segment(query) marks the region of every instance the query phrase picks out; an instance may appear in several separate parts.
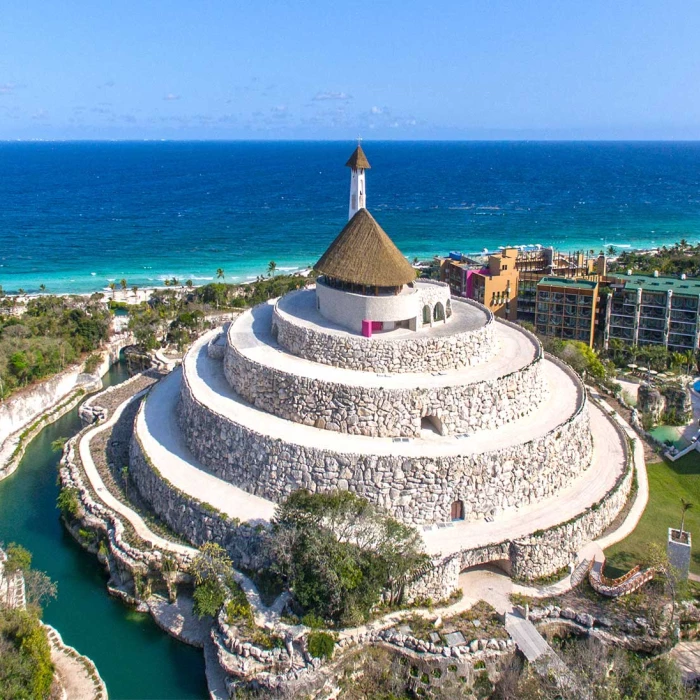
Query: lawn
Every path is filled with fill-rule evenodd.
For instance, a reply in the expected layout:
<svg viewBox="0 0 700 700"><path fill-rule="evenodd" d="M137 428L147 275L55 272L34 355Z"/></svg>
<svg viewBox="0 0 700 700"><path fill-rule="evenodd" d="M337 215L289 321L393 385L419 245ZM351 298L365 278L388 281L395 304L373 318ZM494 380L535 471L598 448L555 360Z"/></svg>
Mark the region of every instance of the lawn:
<svg viewBox="0 0 700 700"><path fill-rule="evenodd" d="M694 537L691 569L693 573L700 574L700 466L700 453L694 451L674 462L664 461L647 465L650 492L648 504L640 521L633 533L624 540L606 550L607 561L606 574L616 576L620 575L637 564L643 564L648 554L648 544L656 541L665 548L668 526L679 527L681 512L681 497L695 505L687 512L684 530L689 530Z"/></svg>

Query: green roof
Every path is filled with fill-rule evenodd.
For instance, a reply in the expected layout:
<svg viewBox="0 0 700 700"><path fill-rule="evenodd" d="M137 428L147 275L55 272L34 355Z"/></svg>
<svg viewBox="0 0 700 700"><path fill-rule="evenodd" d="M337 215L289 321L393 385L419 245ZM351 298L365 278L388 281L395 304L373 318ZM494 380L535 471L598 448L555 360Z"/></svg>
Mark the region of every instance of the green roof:
<svg viewBox="0 0 700 700"><path fill-rule="evenodd" d="M692 278L684 280L677 277L655 277L652 275L641 275L635 274L631 275L619 274L615 274L608 277L618 283L624 283L626 288L640 288L645 291L654 292L665 292L670 289L676 294L681 295L700 295L700 279L696 278Z"/></svg>
<svg viewBox="0 0 700 700"><path fill-rule="evenodd" d="M594 281L574 278L554 277L544 277L537 283L539 284L560 287L567 289L577 289L594 290L598 283Z"/></svg>

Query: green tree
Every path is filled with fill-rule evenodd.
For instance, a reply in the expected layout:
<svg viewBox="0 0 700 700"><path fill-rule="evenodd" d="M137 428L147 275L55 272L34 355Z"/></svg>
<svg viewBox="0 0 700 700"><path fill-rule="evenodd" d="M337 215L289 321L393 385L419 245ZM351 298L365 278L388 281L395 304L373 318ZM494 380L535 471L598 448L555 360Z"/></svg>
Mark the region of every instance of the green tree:
<svg viewBox="0 0 700 700"><path fill-rule="evenodd" d="M27 572L30 570L32 559L32 554L24 547L16 543L10 543L6 549L6 554L7 558L4 567L7 572L12 573L18 571Z"/></svg>
<svg viewBox="0 0 700 700"><path fill-rule="evenodd" d="M39 288L42 293L46 292L46 285L42 283L43 284L40 284Z"/></svg>
<svg viewBox="0 0 700 700"><path fill-rule="evenodd" d="M273 277L277 267L277 266L275 261L270 261L268 264L268 275Z"/></svg>
<svg viewBox="0 0 700 700"><path fill-rule="evenodd" d="M109 282L108 286L112 293L112 297L113 301L115 299L116 283L114 282Z"/></svg>
<svg viewBox="0 0 700 700"><path fill-rule="evenodd" d="M24 351L17 351L10 356L9 361L9 366L12 374L18 378L22 384L26 384L30 370L30 364Z"/></svg>
<svg viewBox="0 0 700 700"><path fill-rule="evenodd" d="M222 268L218 268L216 271L216 275L217 279L225 279L225 276L224 271Z"/></svg>
<svg viewBox="0 0 700 700"><path fill-rule="evenodd" d="M138 299L138 294L139 288L137 285L133 285L132 288L132 292L134 296L135 299Z"/></svg>
<svg viewBox="0 0 700 700"><path fill-rule="evenodd" d="M400 602L407 578L427 562L419 532L396 521L359 496L347 491L314 494L298 490L278 506L273 525L273 550L276 571L288 581L298 602L305 611L347 625L360 623L367 618L372 607L378 603L383 593L387 592L391 602Z"/></svg>
<svg viewBox="0 0 700 700"><path fill-rule="evenodd" d="M124 291L125 292L127 290L128 284L126 279L122 278L120 281L120 286L123 292Z"/></svg>

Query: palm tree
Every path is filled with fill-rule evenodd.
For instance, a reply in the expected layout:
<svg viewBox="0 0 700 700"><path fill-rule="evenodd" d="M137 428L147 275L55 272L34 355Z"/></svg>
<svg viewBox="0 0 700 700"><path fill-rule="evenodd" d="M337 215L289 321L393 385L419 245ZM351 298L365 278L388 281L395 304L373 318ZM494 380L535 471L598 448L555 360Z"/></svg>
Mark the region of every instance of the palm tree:
<svg viewBox="0 0 700 700"><path fill-rule="evenodd" d="M128 285L126 279L122 278L120 281L121 290L126 291Z"/></svg>
<svg viewBox="0 0 700 700"><path fill-rule="evenodd" d="M271 274L273 277L277 266L275 261L270 261L268 264L268 273L269 277Z"/></svg>
<svg viewBox="0 0 700 700"><path fill-rule="evenodd" d="M25 294L25 290L23 288L19 288L18 290L18 294L20 295L24 295Z"/></svg>
<svg viewBox="0 0 700 700"><path fill-rule="evenodd" d="M39 287L40 290L43 294L46 290L46 285L42 283Z"/></svg>
<svg viewBox="0 0 700 700"><path fill-rule="evenodd" d="M610 256L614 256L616 254L616 250L614 246L610 245L607 250L607 254Z"/></svg>
<svg viewBox="0 0 700 700"><path fill-rule="evenodd" d="M693 504L684 500L685 499L681 498L682 510L682 518L680 526L680 536L682 537L684 530L684 524L686 512L693 507Z"/></svg>
<svg viewBox="0 0 700 700"><path fill-rule="evenodd" d="M138 300L138 294L139 288L137 285L133 285L135 286L132 286L132 291L136 300Z"/></svg>
<svg viewBox="0 0 700 700"><path fill-rule="evenodd" d="M115 294L116 286L115 282L110 282L108 286L112 293L112 299L114 300L115 298Z"/></svg>
<svg viewBox="0 0 700 700"><path fill-rule="evenodd" d="M178 286L179 282L179 280L175 277L173 277L170 281L171 286Z"/></svg>
<svg viewBox="0 0 700 700"><path fill-rule="evenodd" d="M216 275L217 279L224 279L225 277L224 271L222 268L218 268L216 271Z"/></svg>
<svg viewBox="0 0 700 700"><path fill-rule="evenodd" d="M192 290L193 286L193 282L191 279L187 279L185 284L189 290Z"/></svg>

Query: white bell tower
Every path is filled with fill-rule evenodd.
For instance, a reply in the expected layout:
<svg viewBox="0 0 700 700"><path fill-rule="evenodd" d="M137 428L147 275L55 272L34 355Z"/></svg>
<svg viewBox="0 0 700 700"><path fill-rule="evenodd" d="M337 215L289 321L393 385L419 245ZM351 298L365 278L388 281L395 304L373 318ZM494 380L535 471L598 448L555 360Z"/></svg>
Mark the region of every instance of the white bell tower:
<svg viewBox="0 0 700 700"><path fill-rule="evenodd" d="M369 163L359 142L362 139L358 139L358 145L348 161L347 160L346 166L351 168L350 203L349 201L349 219L352 219L359 209L366 209L366 192L365 171L371 168Z"/></svg>

